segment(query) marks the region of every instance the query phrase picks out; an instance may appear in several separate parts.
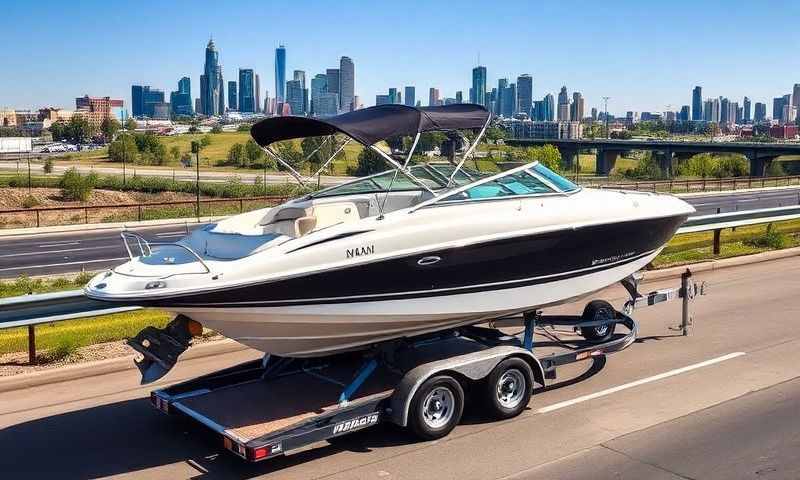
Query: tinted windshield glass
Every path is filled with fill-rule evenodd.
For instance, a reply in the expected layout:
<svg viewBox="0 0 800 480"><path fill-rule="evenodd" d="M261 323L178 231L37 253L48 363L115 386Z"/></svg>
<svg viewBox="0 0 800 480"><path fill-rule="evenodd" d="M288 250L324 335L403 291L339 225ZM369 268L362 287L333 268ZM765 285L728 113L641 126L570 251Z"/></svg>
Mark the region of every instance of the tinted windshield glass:
<svg viewBox="0 0 800 480"><path fill-rule="evenodd" d="M312 194L312 197L316 198L350 194L384 192L390 189L390 184L392 191L422 190L422 187L415 183L408 177L399 171L394 179L395 171L391 170L353 182L334 187ZM416 169L412 168L412 174L418 179L424 183L433 190L442 188L444 184L430 173L422 169Z"/></svg>
<svg viewBox="0 0 800 480"><path fill-rule="evenodd" d="M554 172L541 164L536 163L532 168L535 172L545 178L563 192L567 192L579 189L579 187L570 181Z"/></svg>
<svg viewBox="0 0 800 480"><path fill-rule="evenodd" d="M520 171L470 188L458 194L446 198L441 201L455 201L504 197L520 195L526 195L546 193L551 193L554 191L542 182L525 171Z"/></svg>

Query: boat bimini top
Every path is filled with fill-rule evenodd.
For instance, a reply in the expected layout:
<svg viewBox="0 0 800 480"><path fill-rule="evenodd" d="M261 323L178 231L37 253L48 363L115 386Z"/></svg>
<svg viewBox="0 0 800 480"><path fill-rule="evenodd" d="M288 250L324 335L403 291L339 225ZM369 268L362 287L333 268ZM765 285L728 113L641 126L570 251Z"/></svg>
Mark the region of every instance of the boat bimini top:
<svg viewBox="0 0 800 480"><path fill-rule="evenodd" d="M456 132L463 130L480 130L478 135L448 179L448 184L451 183L486 131L493 116L483 106L472 104L455 104L446 106L424 107L417 108L398 104L390 104L357 110L322 120L308 117L274 117L263 120L253 125L251 135L264 151L280 163L303 185L303 178L290 164L271 148L271 144L281 141L310 137L333 137L336 133L341 133L371 149L388 162L396 173L402 172L407 178L432 193L429 183L415 176L408 166L422 133L435 131ZM413 142L404 163L400 162L375 145L379 142L397 136L402 137L413 137ZM312 177L318 175L343 148L343 143Z"/></svg>

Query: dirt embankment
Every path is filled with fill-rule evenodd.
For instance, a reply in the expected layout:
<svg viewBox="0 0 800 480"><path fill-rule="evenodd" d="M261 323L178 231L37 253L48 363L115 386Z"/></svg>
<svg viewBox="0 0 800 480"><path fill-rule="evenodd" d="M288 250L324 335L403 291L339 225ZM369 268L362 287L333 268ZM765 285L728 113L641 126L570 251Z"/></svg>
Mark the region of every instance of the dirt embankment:
<svg viewBox="0 0 800 480"><path fill-rule="evenodd" d="M36 200L34 208L69 206L95 206L132 204L177 201L192 201L195 197L188 193L166 192L155 194L136 192L125 192L109 190L94 190L87 202L65 200L61 195L61 190L56 188L34 188L29 191L27 188L0 188L0 228L13 228L37 226L36 212L8 214L1 211L25 208L24 202L30 196ZM86 211L78 210L51 212L40 212L39 221L40 226L89 222L118 221L130 221L138 219L138 209L112 208L94 208Z"/></svg>

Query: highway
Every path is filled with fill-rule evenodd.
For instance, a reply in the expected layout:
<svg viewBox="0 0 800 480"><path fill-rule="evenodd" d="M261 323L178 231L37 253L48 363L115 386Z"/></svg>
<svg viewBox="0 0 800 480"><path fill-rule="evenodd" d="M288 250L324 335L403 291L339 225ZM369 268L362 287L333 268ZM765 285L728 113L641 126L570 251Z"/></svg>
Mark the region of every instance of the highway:
<svg viewBox="0 0 800 480"><path fill-rule="evenodd" d="M0 457L0 470L9 478L137 478L160 479L204 478L335 479L730 479L735 478L800 479L800 331L797 318L800 305L800 258L793 258L697 274L696 279L710 283L710 294L695 301L693 333L686 338L668 329L679 321L680 304L675 302L639 310L635 314L642 326L639 341L624 351L603 360L564 367L555 386L537 390L527 411L515 419L499 422L488 421L475 406L468 408L463 422L445 440L419 443L396 427L382 426L323 444L317 449L251 466L223 449L218 440L199 425L157 412L148 403L149 388L140 387L136 369L0 394L0 442L8 453ZM180 362L165 382L176 382L257 357L258 352L242 351ZM617 286L597 294L620 306L625 293ZM645 290L676 285L674 280L646 285ZM580 312L582 303L560 307L558 311Z"/></svg>
<svg viewBox="0 0 800 480"><path fill-rule="evenodd" d="M174 173L175 180L195 182L196 178L196 172L192 167L168 169L149 168L140 166L135 167L129 166L126 170L128 175L151 176L172 178ZM254 183L257 178L263 178L263 173L253 172L235 172L218 170L209 171L201 166L200 182L222 183L229 181L234 176L238 176L243 183ZM122 176L124 169L120 166L97 166L81 164L70 165L55 163L52 175L60 175L69 169L74 167L83 173L95 172L101 175L117 175ZM266 184L283 184L296 182L289 174L271 173L266 175ZM349 180L353 177L341 176L322 176L319 182L323 185L336 185ZM0 170L17 172L17 161L0 161ZM44 175L42 163L32 163L31 168L34 175ZM20 171L27 176L27 166L25 162L20 162Z"/></svg>
<svg viewBox="0 0 800 480"><path fill-rule="evenodd" d="M118 231L89 231L71 233L38 235L22 237L0 237L0 278L13 278L23 275L34 276L60 274L77 272L83 269L88 271L101 270L122 263L127 257ZM787 188L758 191L731 193L687 197L686 199L696 207L698 215L737 210L746 210L800 204L800 188ZM196 228L197 226L174 225L142 229L131 229L149 240L161 242L173 242L185 235L187 228Z"/></svg>

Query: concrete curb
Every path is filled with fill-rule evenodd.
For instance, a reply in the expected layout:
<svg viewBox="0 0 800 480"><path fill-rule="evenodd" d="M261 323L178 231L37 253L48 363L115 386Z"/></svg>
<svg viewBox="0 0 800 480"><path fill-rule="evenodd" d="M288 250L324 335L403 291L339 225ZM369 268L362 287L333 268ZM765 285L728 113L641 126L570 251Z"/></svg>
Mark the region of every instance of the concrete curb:
<svg viewBox="0 0 800 480"><path fill-rule="evenodd" d="M104 223L35 227L0 230L0 237L22 236L35 235L58 234L91 231L116 230L122 230L134 228L142 228L163 226L192 224L212 222L227 217L201 217L198 222L198 218L171 219L151 220L136 222L126 222Z"/></svg>
<svg viewBox="0 0 800 480"><path fill-rule="evenodd" d="M115 373L136 368L134 364L134 355L126 356L84 363L58 368L49 369L6 377L0 377L0 393L78 379ZM230 339L218 340L191 347L181 358L185 360L206 357L245 350L249 348Z"/></svg>
<svg viewBox="0 0 800 480"><path fill-rule="evenodd" d="M30 373L0 378L0 393L83 378L108 374L134 369L133 355L120 357ZM788 249L685 265L643 272L643 281L652 281L679 278L688 268L693 274L709 271L787 258L800 255L800 246ZM181 359L187 360L246 350L248 347L228 339L198 345L189 349Z"/></svg>

